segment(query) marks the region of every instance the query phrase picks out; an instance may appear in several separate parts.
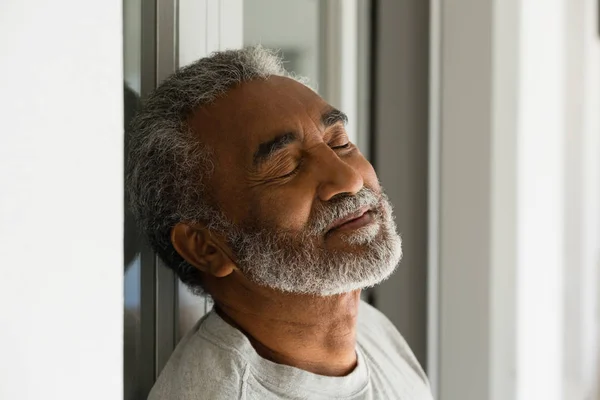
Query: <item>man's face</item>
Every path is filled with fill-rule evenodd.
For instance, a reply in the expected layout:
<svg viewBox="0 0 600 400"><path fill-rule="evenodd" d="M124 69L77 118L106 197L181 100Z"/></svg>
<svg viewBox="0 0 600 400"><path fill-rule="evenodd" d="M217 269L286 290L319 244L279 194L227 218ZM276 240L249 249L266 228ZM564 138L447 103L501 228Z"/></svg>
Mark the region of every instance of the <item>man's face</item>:
<svg viewBox="0 0 600 400"><path fill-rule="evenodd" d="M393 271L401 256L401 243L393 222L390 205L380 187L372 166L349 140L344 127L344 116L304 85L284 77L271 78L243 83L212 104L202 108L190 119L190 124L213 151L214 172L207 186L222 215L220 222L211 225L223 233L242 273L255 283L290 292L325 295L346 292L375 284L388 277Z"/></svg>

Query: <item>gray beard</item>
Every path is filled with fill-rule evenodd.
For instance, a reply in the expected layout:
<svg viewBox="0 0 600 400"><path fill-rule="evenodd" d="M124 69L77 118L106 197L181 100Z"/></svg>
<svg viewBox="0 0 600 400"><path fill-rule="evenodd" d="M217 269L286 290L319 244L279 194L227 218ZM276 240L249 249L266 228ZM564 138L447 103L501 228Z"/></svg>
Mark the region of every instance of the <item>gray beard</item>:
<svg viewBox="0 0 600 400"><path fill-rule="evenodd" d="M253 283L284 292L325 296L344 293L373 286L387 279L394 271L402 256L401 239L396 230L392 212L392 207L386 195L382 193L378 195L369 189L364 188L354 196L340 195L336 200L321 204L312 214L308 226L298 233L275 228L256 228L257 223L244 226L235 226L230 223L224 231L241 272ZM337 219L344 217L364 206L370 206L375 220L366 226L341 235L341 240L349 245L346 249L329 249L325 244L325 237L328 226Z"/></svg>

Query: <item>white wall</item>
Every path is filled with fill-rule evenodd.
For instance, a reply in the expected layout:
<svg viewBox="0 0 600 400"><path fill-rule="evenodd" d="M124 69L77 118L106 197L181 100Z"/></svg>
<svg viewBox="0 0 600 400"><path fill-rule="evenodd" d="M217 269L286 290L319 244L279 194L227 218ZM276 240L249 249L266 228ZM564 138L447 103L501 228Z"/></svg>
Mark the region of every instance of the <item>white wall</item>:
<svg viewBox="0 0 600 400"><path fill-rule="evenodd" d="M599 355L598 336L598 324L600 313L598 302L600 251L600 116L600 42L598 31L598 15L597 2L592 0L568 1L566 11L566 29L568 33L565 89L567 102L565 126L567 136L566 151L565 197L566 213L565 234L566 238L565 259L566 260L564 322L566 328L563 338L564 365L563 370L564 383L563 392L566 399L598 398L598 359Z"/></svg>
<svg viewBox="0 0 600 400"><path fill-rule="evenodd" d="M517 344L516 381L518 398L524 400L532 398L577 400L594 398L598 375L597 365L598 349L598 274L600 242L600 161L600 116L598 112L600 93L600 43L598 39L597 1L591 0L554 0L545 2L543 8L534 1L521 0L521 35L520 46L517 163L518 167L517 292Z"/></svg>
<svg viewBox="0 0 600 400"><path fill-rule="evenodd" d="M0 4L0 115L0 355L0 399L118 399L122 397L122 277L123 273L122 228L123 209L122 176L123 120L122 1L85 2L74 0L8 0Z"/></svg>
<svg viewBox="0 0 600 400"><path fill-rule="evenodd" d="M567 273L565 259L565 150L568 140L565 125L566 112L565 91L566 43L568 34L565 20L566 0L547 0L543 6L534 1L522 0L521 5L520 54L517 141L517 254L517 399L522 400L537 398L553 400L563 399L563 352L562 341L565 330L563 316L564 301L564 278Z"/></svg>
<svg viewBox="0 0 600 400"><path fill-rule="evenodd" d="M592 398L598 377L598 269L600 217L600 53L597 28L597 3L593 0L484 0L456 0L450 3L435 1L441 11L437 56L440 85L432 99L439 124L432 124L434 137L439 138L439 165L437 189L439 209L438 236L440 247L437 272L437 290L432 299L438 306L439 341L429 345L431 360L437 364L439 400L519 399L580 400Z"/></svg>

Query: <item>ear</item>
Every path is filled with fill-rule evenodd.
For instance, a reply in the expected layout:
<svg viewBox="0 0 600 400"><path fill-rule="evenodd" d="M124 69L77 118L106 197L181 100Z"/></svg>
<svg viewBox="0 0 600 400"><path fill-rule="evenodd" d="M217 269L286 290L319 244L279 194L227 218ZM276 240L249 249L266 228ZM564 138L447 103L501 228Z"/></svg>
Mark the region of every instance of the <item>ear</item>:
<svg viewBox="0 0 600 400"><path fill-rule="evenodd" d="M224 277L232 273L236 268L235 264L226 250L222 240L203 226L191 226L185 223L179 223L171 230L171 242L178 253L189 263L201 271L216 277Z"/></svg>

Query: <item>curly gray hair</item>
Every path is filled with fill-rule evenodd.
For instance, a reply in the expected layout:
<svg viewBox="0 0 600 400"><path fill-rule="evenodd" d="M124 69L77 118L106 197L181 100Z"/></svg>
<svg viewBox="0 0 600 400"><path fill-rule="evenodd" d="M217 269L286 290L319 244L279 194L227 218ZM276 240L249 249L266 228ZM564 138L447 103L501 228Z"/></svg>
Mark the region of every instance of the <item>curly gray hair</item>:
<svg viewBox="0 0 600 400"><path fill-rule="evenodd" d="M237 84L247 81L267 78L271 76L290 76L284 69L281 57L275 52L257 46L243 49L217 52L179 70L168 78L146 99L131 125L126 175L128 202L141 230L149 240L150 244L166 264L175 271L181 280L197 293L202 293L202 289L199 272L179 255L171 243L170 236L172 228L178 223L184 221L192 223L203 221L209 225L218 223L221 213L206 191L203 183L212 172L211 150L201 142L201 132L192 131L186 123L188 117L200 107L211 103Z"/></svg>

